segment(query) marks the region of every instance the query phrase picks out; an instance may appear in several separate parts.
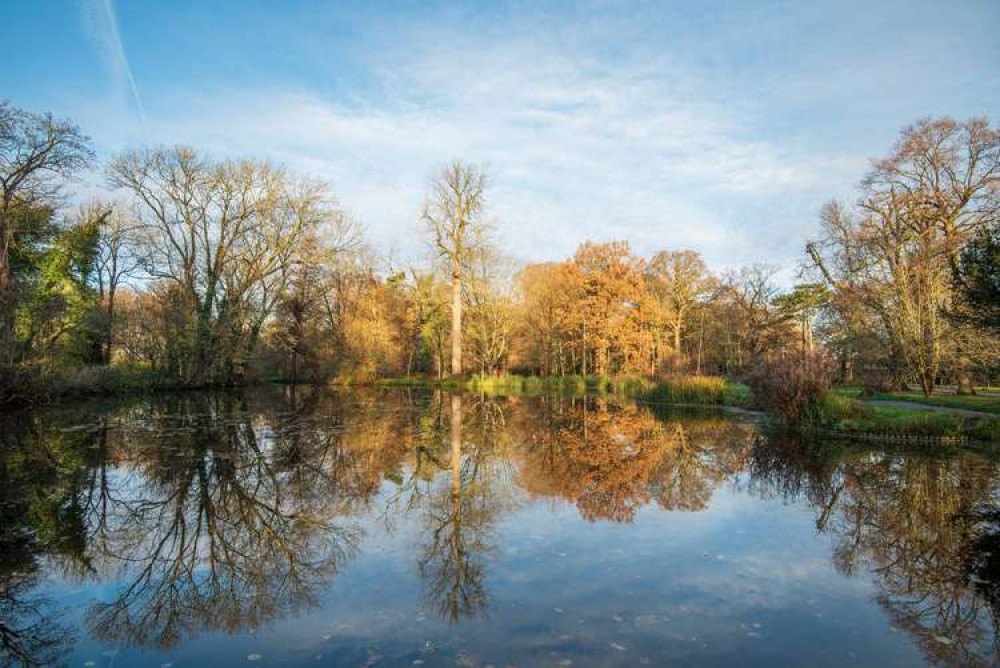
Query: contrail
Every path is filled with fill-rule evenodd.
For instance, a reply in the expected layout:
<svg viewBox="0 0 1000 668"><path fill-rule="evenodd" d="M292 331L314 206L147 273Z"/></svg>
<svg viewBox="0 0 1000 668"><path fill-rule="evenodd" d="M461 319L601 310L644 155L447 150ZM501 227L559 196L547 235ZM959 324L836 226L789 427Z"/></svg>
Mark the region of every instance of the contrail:
<svg viewBox="0 0 1000 668"><path fill-rule="evenodd" d="M139 93L121 38L113 0L103 0L103 6L110 33L112 46L116 52L115 54L124 70L136 106L139 112L144 131L148 142L150 142L150 137L146 114Z"/></svg>

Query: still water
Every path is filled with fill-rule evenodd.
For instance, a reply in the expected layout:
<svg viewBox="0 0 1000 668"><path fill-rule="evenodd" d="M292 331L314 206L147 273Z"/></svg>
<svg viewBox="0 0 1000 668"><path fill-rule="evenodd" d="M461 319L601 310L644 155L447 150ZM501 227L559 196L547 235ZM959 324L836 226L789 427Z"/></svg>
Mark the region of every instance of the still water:
<svg viewBox="0 0 1000 668"><path fill-rule="evenodd" d="M345 393L299 387L241 395L188 395L63 407L0 417L0 663L85 666L699 666L992 665L998 661L996 625L1000 611L1000 512L997 508L999 465L981 454L924 455L793 441L765 434L749 419L713 412L669 412L599 399L497 398L406 390Z"/></svg>

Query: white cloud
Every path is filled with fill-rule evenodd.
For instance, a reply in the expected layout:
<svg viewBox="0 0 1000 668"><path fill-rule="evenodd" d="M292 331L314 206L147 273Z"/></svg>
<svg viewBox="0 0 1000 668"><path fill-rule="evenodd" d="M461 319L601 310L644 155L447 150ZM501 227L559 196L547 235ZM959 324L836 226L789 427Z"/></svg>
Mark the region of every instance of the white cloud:
<svg viewBox="0 0 1000 668"><path fill-rule="evenodd" d="M793 266L824 199L845 194L865 164L860 156L808 150L797 144L762 137L753 130L763 121L712 73L661 50L652 54L638 47L614 58L599 56L587 41L601 26L547 31L547 24L517 33L487 28L459 36L452 26L418 26L376 49L367 45L365 83L345 102L298 83L274 83L254 90L228 84L211 90L157 90L150 100L149 133L155 143L189 143L221 154L266 157L331 181L344 204L363 220L376 247L418 258L425 248L414 220L433 167L455 156L488 165L493 176L492 209L502 225L498 237L508 252L524 261L565 258L585 239L628 238L637 252L648 254L663 248L695 248L720 270L755 260ZM104 109L92 109L91 118L79 118L97 138L114 137L107 145L119 148L127 132Z"/></svg>

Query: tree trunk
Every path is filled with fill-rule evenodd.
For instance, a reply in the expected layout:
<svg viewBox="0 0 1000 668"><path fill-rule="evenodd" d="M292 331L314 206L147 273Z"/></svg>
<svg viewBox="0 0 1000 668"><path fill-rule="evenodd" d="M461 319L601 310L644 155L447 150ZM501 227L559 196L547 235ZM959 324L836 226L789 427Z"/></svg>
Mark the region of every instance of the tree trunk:
<svg viewBox="0 0 1000 668"><path fill-rule="evenodd" d="M673 328L674 366L675 370L682 364L681 343L682 328L680 323L676 323Z"/></svg>
<svg viewBox="0 0 1000 668"><path fill-rule="evenodd" d="M115 312L115 290L109 288L106 315L106 324L105 322L106 332L102 361L105 366L110 365L112 359L113 347L114 343L113 336L113 331Z"/></svg>
<svg viewBox="0 0 1000 668"><path fill-rule="evenodd" d="M928 371L921 374L921 387L922 391L925 396L930 396L933 394L934 386L934 375Z"/></svg>
<svg viewBox="0 0 1000 668"><path fill-rule="evenodd" d="M461 276L459 267L453 267L452 274L452 302L451 313L452 317L451 330L451 374L456 375L462 374L462 325Z"/></svg>
<svg viewBox="0 0 1000 668"><path fill-rule="evenodd" d="M975 395L976 393L969 370L970 360L965 354L960 352L957 361L957 384L956 393L959 395Z"/></svg>
<svg viewBox="0 0 1000 668"><path fill-rule="evenodd" d="M14 360L14 315L13 282L12 270L9 263L8 246L5 227L1 218L0 221L0 364L12 364Z"/></svg>

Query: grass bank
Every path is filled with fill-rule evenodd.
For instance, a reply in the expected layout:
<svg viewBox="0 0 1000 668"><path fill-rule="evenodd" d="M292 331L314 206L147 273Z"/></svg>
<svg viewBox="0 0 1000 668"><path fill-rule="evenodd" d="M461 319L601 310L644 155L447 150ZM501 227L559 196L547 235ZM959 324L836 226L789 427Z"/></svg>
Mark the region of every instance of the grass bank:
<svg viewBox="0 0 1000 668"><path fill-rule="evenodd" d="M126 395L139 396L159 392L201 391L215 389L232 389L232 386L205 384L182 384L148 367L130 364L94 365L68 365L64 366L29 364L10 367L0 367L0 410L11 410L39 404L51 404L83 397L119 396ZM247 387L264 381L253 379L247 381Z"/></svg>
<svg viewBox="0 0 1000 668"><path fill-rule="evenodd" d="M654 403L745 406L749 400L749 391L746 386L713 376L674 376L670 377L579 375L547 376L508 375L475 375L465 378L426 379L408 378L392 378L379 380L378 385L391 387L428 386L498 395L521 396L534 396L552 394L571 396L595 395L627 398Z"/></svg>
<svg viewBox="0 0 1000 668"><path fill-rule="evenodd" d="M11 367L0 367L0 407L12 407L42 403L48 403L81 396L128 394L141 394L159 390L176 389L151 370L147 368L129 365L87 366L18 365Z"/></svg>
<svg viewBox="0 0 1000 668"><path fill-rule="evenodd" d="M900 406L870 405L841 390L828 391L817 401L809 420L802 425L805 430L826 430L845 437L881 439L889 441L924 441L959 442L967 440L981 442L1000 443L1000 417L979 417ZM905 401L892 395L894 400Z"/></svg>

